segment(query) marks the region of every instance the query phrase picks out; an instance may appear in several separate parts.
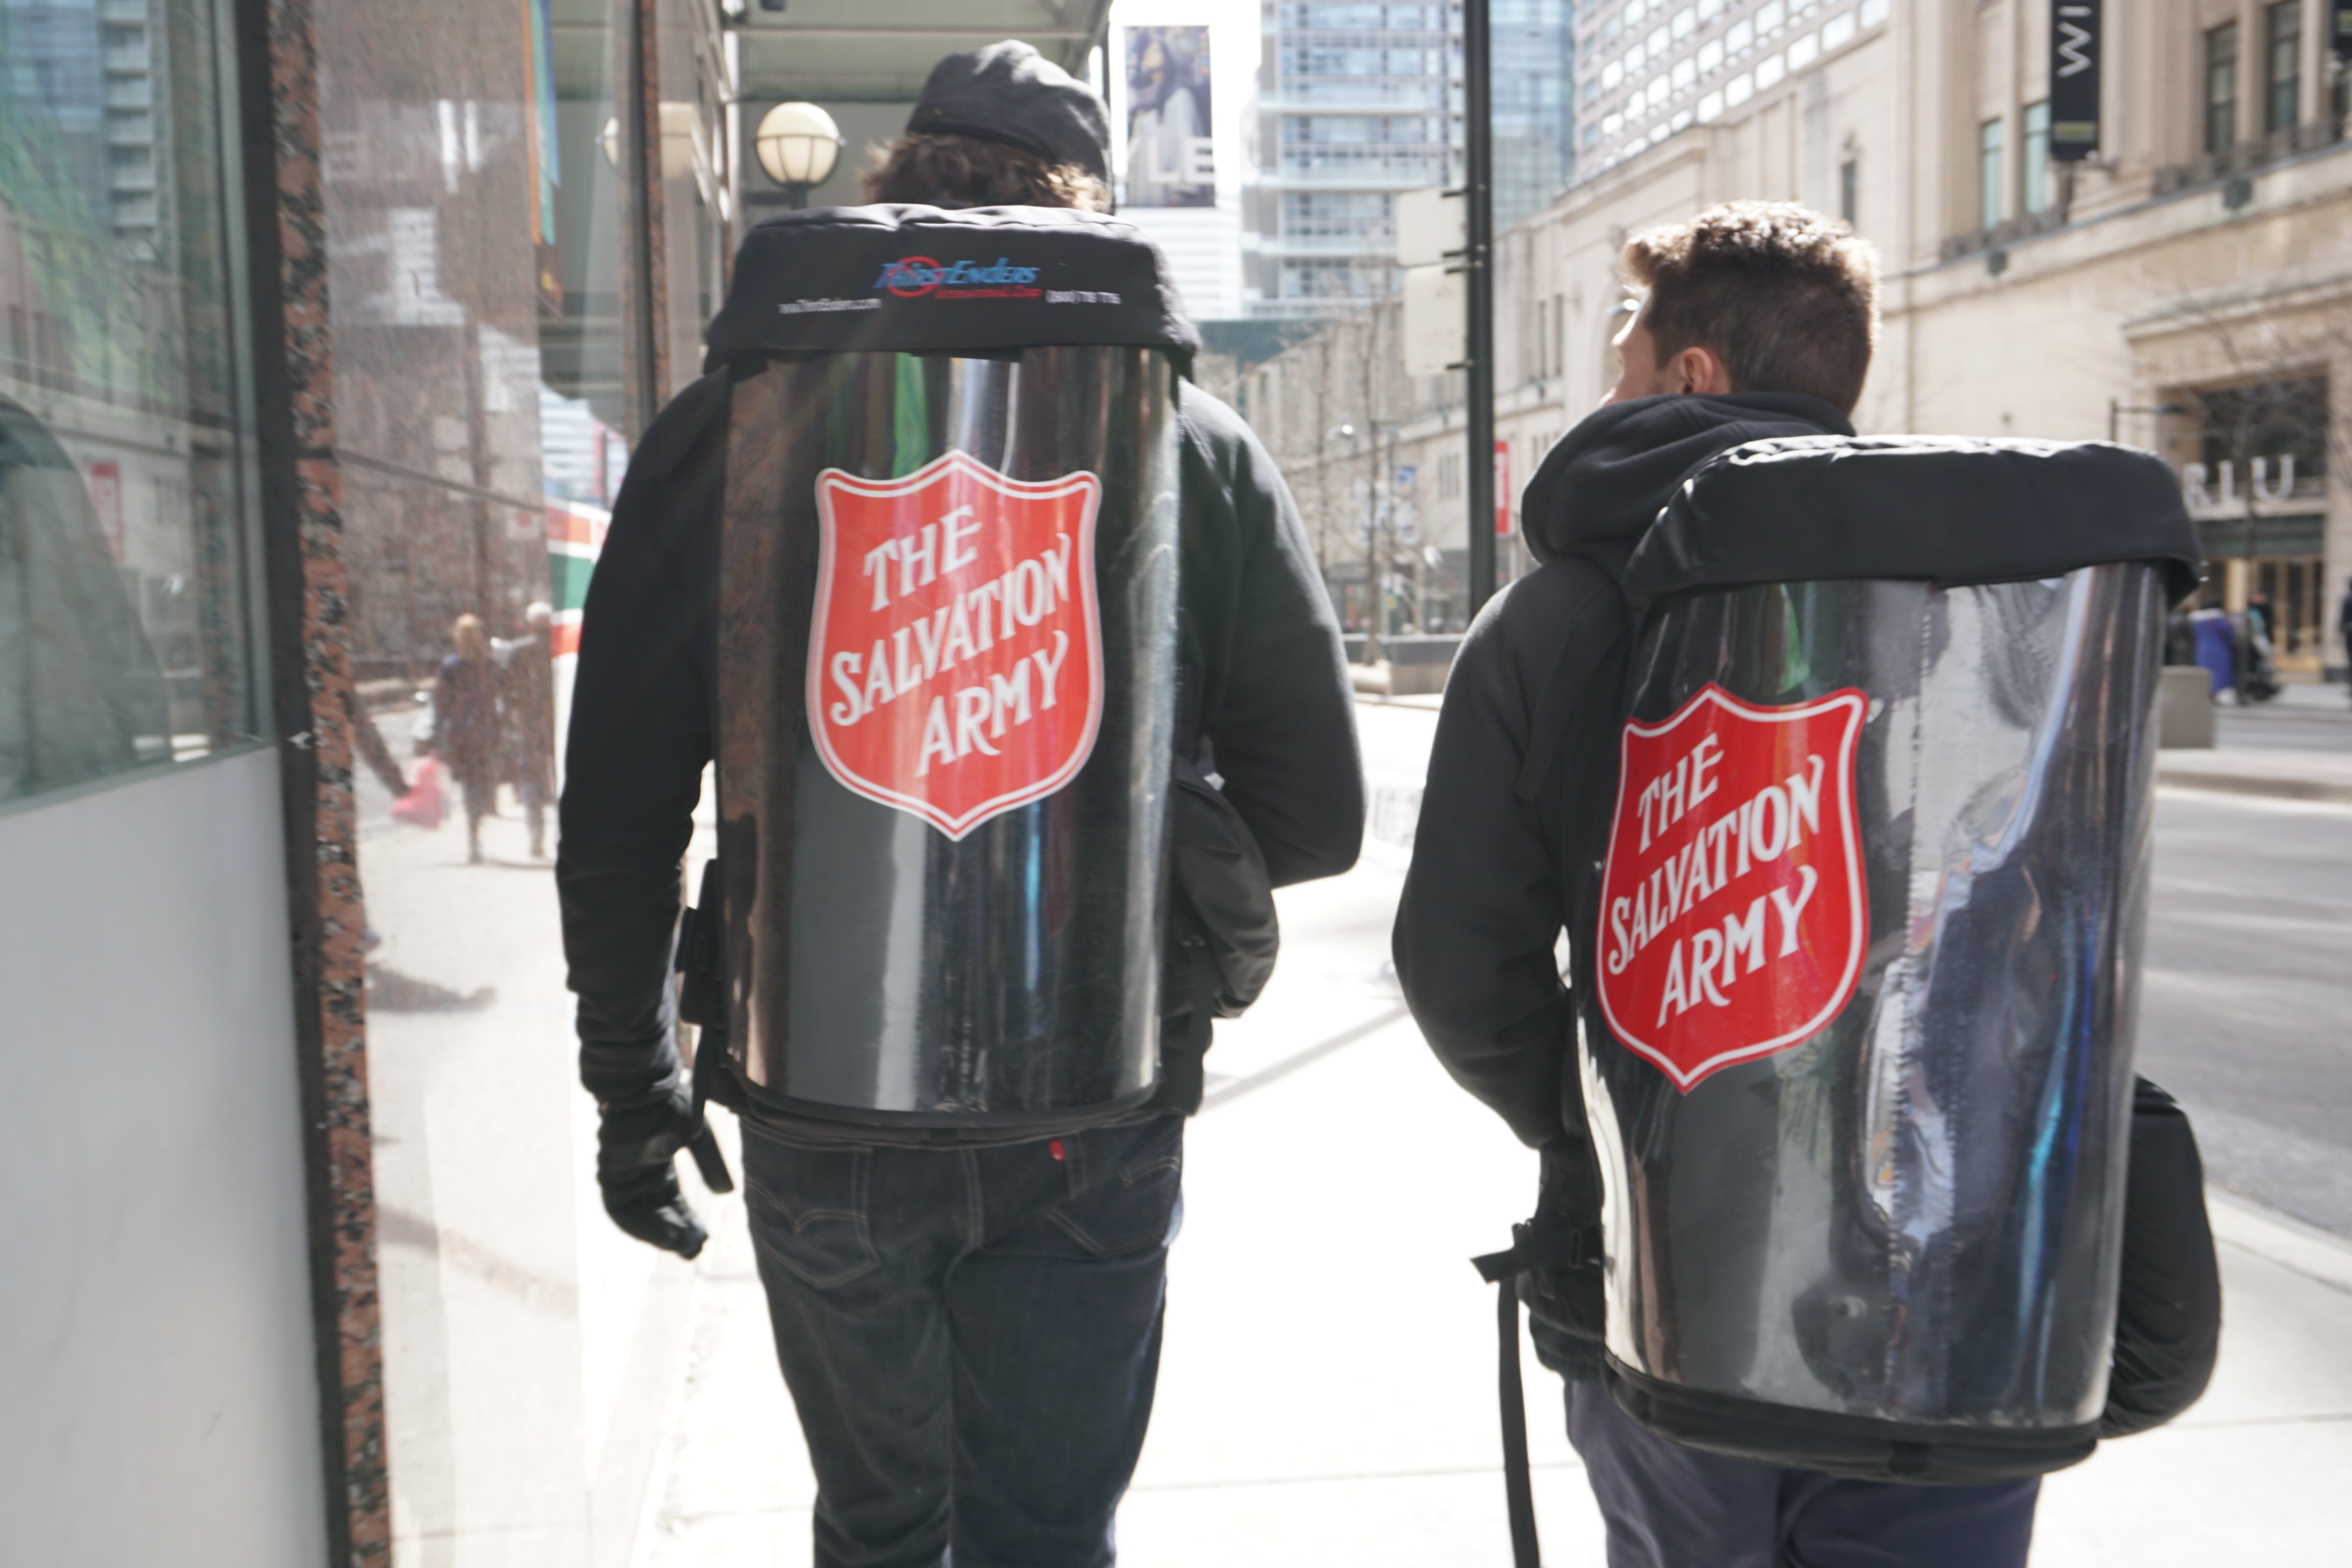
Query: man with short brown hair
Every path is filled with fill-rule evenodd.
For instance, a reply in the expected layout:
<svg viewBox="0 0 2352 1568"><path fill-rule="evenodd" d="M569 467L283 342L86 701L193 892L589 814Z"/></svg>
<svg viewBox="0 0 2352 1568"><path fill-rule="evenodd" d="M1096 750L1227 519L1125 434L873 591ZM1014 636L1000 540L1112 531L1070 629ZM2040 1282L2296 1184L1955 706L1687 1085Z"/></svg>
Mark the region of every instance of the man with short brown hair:
<svg viewBox="0 0 2352 1568"><path fill-rule="evenodd" d="M1872 247L1841 225L1792 203L1734 202L1711 208L1692 219L1637 234L1625 246L1621 263L1627 284L1642 291L1643 309L1625 343L1626 374L1614 400L1674 392L1773 392L1811 396L1849 413L1859 400L1876 340L1875 257ZM1689 369L1703 363L1717 367L1706 384L1692 384Z"/></svg>
<svg viewBox="0 0 2352 1568"><path fill-rule="evenodd" d="M1849 416L1862 392L1876 332L1874 254L1844 227L1793 204L1733 203L1632 239L1621 264L1641 303L1616 340L1622 373L1607 400L1550 451L1524 494L1525 537L1542 567L1495 597L1465 637L1445 692L1393 943L1397 972L1414 1017L1447 1070L1543 1154L1538 1223L1562 1234L1598 1235L1601 1194L1573 1055L1571 988L1592 985L1600 873L1615 796L1622 696L1634 627L1622 580L1635 544L1691 470L1721 452L1763 438L1853 435ZM1659 1438L1627 1416L1603 1385L1601 1270L1585 1264L1538 1268L1522 1278L1539 1357L1566 1378L1569 1426L1608 1526L1611 1568L1853 1568L1899 1563L1916 1568L2021 1568L2030 1539L2037 1482L1926 1488L1857 1481L1701 1453ZM1570 945L1568 984L1554 957L1563 930Z"/></svg>

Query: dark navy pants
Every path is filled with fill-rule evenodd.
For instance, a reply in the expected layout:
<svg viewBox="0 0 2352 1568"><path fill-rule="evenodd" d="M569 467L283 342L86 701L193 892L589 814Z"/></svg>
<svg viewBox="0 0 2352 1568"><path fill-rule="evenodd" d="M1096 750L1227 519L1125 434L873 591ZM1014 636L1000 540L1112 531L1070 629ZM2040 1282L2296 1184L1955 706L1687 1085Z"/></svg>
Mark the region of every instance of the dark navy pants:
<svg viewBox="0 0 2352 1568"><path fill-rule="evenodd" d="M1976 1486L1922 1486L1846 1479L1707 1454L1658 1438L1624 1414L1603 1386L1572 1380L1567 1383L1568 1434L1583 1460L1608 1530L1608 1568L2021 1568L2027 1563L2039 1479Z"/></svg>
<svg viewBox="0 0 2352 1568"><path fill-rule="evenodd" d="M1013 1145L968 1149L853 1148L795 1142L745 1125L748 1213L782 1370L803 1426L819 1489L814 1517L816 1568L1105 1568L1113 1562L1112 1520L1139 1456L1152 1403L1160 1346L1167 1251L1181 1219L1181 1118L1173 1117Z"/></svg>

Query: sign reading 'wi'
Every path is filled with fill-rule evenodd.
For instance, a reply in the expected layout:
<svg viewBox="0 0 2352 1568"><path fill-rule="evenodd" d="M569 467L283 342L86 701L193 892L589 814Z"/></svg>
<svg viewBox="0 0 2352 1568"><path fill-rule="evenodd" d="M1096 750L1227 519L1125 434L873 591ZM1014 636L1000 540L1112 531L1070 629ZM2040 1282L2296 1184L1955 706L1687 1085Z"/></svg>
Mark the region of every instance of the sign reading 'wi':
<svg viewBox="0 0 2352 1568"><path fill-rule="evenodd" d="M2052 6L2049 150L2051 158L2067 163L2095 156L2100 142L2100 58L2103 46L2100 0L2061 0Z"/></svg>

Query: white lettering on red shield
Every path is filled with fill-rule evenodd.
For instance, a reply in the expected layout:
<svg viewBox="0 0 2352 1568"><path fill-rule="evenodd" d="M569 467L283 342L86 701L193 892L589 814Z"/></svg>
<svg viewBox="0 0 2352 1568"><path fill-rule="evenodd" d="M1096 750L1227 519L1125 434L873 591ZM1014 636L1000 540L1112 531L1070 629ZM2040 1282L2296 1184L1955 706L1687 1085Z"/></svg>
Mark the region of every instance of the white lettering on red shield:
<svg viewBox="0 0 2352 1568"><path fill-rule="evenodd" d="M1868 699L1852 688L1807 703L1778 708L1749 705L1711 683L1660 724L1627 723L1622 736L1619 792L1604 871L1596 982L1603 1013L1618 1040L1657 1065L1685 1092L1723 1067L1798 1046L1820 1031L1847 1005L1858 983L1868 925L1854 806L1854 755Z"/></svg>
<svg viewBox="0 0 2352 1568"><path fill-rule="evenodd" d="M835 780L857 795L917 815L956 840L995 815L1048 795L1072 779L1091 753L1102 711L1102 663L1094 565L1094 532L1101 487L1096 475L1080 471L1046 482L1015 481L961 452L950 452L902 479L877 482L828 468L815 481L822 544L808 668L807 717L820 757Z"/></svg>

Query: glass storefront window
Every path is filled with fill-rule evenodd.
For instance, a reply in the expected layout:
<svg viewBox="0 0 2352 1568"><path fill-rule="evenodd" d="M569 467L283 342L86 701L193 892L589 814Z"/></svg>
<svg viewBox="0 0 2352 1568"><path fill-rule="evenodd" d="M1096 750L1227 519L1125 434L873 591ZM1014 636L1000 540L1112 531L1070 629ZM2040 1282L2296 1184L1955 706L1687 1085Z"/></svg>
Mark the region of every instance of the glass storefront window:
<svg viewBox="0 0 2352 1568"><path fill-rule="evenodd" d="M721 60L714 9L677 0L316 1L337 425L353 670L380 766L354 770L359 868L368 917L366 1021L394 1561L572 1564L626 1560L638 1515L637 1412L672 1364L684 1267L627 1239L604 1218L593 1174L594 1105L580 1089L553 882L562 732L583 597L633 447L649 414L697 376L725 252Z"/></svg>
<svg viewBox="0 0 2352 1568"><path fill-rule="evenodd" d="M226 10L212 0L0 0L0 809L57 791L217 753L256 741L262 728L255 672L252 428L244 363L231 84Z"/></svg>

